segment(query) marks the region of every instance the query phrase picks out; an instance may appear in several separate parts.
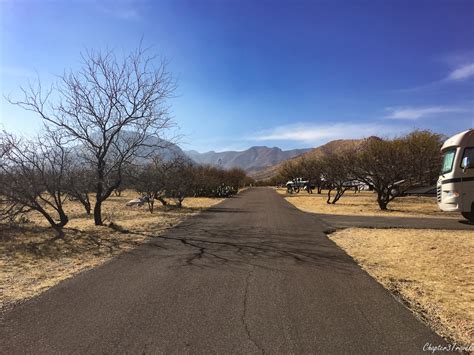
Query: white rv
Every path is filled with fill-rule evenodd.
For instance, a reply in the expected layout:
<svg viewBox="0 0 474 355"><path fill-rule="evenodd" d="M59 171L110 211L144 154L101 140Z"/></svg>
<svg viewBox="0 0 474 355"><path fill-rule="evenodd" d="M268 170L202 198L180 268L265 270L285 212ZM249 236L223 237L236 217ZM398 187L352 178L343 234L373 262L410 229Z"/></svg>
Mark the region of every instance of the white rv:
<svg viewBox="0 0 474 355"><path fill-rule="evenodd" d="M474 129L462 132L448 139L443 145L441 149L443 156L443 161L440 175L437 185L437 199L439 208L444 211L449 211L460 212L465 218L474 224Z"/></svg>

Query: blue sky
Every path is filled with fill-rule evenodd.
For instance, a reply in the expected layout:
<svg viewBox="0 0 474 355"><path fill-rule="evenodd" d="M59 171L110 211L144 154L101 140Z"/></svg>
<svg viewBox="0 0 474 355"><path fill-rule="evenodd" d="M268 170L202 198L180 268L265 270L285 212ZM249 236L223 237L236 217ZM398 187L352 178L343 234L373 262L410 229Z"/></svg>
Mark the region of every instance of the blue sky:
<svg viewBox="0 0 474 355"><path fill-rule="evenodd" d="M125 53L137 46L141 38L153 53L166 57L170 62L169 68L178 79L177 97L171 101L183 148L201 151L242 150L254 145L278 146L285 149L317 146L333 139L399 135L416 127L450 135L474 126L474 0L430 1L296 1L199 0L151 1L44 1L0 0L0 124L6 130L31 135L42 126L39 118L7 103L3 95L19 96L18 87L39 76L44 83L51 82L66 69L79 67L80 52L87 48L110 48Z"/></svg>

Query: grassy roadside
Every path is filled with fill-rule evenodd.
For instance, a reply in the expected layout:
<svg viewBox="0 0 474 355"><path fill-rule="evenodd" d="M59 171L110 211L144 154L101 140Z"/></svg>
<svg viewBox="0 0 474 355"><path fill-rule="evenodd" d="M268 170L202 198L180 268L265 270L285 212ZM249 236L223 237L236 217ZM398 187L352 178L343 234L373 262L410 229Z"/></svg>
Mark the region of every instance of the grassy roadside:
<svg viewBox="0 0 474 355"><path fill-rule="evenodd" d="M365 229L351 228L332 233L329 237L350 255L373 277L385 287L403 299L411 310L430 325L439 334L460 344L468 345L474 342L474 259L472 253L474 249L474 239L471 231L452 231L399 229L395 230Z"/></svg>
<svg viewBox="0 0 474 355"><path fill-rule="evenodd" d="M88 217L77 202L68 202L66 206L70 221L64 230L65 236L60 239L55 238L55 234L40 217L34 214L28 216L29 221L15 227L0 224L0 309L4 309L37 295L60 282L78 273L100 265L117 255L131 249L144 242L147 238L142 235L131 233L122 233L120 229L135 232L146 232L158 235L179 223L187 217L222 201L222 199L200 198L189 198L184 200L183 208L163 207L156 206L153 214L149 213L146 205L141 207L126 207L125 203L138 195L126 190L120 197L112 196L104 203L105 224L112 223L115 228L108 226L94 226L92 217Z"/></svg>
<svg viewBox="0 0 474 355"><path fill-rule="evenodd" d="M286 200L301 210L307 212L323 214L344 215L375 216L414 217L437 218L460 218L460 215L456 213L448 213L440 211L434 197L420 197L414 196L400 197L389 203L387 212L380 210L376 201L376 196L373 192L365 191L358 193L351 191L347 191L339 201L334 205L326 203L327 195L327 190L320 194L315 193L309 194L303 191L298 194L287 194L286 189L280 189L276 191L285 197Z"/></svg>

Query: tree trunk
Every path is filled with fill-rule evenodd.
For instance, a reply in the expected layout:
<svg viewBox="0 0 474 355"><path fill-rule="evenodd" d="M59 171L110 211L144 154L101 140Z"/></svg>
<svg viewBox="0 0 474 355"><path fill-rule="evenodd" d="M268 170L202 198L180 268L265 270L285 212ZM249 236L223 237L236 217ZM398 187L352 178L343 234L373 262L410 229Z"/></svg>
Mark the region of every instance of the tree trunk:
<svg viewBox="0 0 474 355"><path fill-rule="evenodd" d="M332 204L337 204L335 203L339 200L343 193L340 189L337 189L336 192L336 194L333 199L331 203Z"/></svg>
<svg viewBox="0 0 474 355"><path fill-rule="evenodd" d="M105 162L102 155L102 158L99 158L97 169L97 177L96 198L96 202L94 206L94 222L96 226L103 225L102 217L101 212L101 205L104 199L105 199L103 195L104 189L104 176Z"/></svg>
<svg viewBox="0 0 474 355"><path fill-rule="evenodd" d="M102 201L99 199L98 199L95 204L94 209L94 221L95 225L100 226L98 225L103 225L103 223L101 213L101 207Z"/></svg>
<svg viewBox="0 0 474 355"><path fill-rule="evenodd" d="M328 192L328 197L326 203L328 204L332 203L330 202L331 198L331 193L332 189L329 189Z"/></svg>
<svg viewBox="0 0 474 355"><path fill-rule="evenodd" d="M153 213L154 207L154 199L150 198L149 198L147 202L148 204L148 206L150 213Z"/></svg>
<svg viewBox="0 0 474 355"><path fill-rule="evenodd" d="M91 214L91 205L89 201L87 201L84 205L85 210L87 215L90 216Z"/></svg>
<svg viewBox="0 0 474 355"><path fill-rule="evenodd" d="M87 194L86 193L85 197L80 196L80 193L78 197L78 198L81 203L83 206L85 210L87 215L90 216L91 212L91 204Z"/></svg>
<svg viewBox="0 0 474 355"><path fill-rule="evenodd" d="M60 223L56 223L54 219L43 209L38 207L37 211L41 213L46 219L51 226L56 232L60 238L64 236L64 232L62 230L63 226L68 222L68 218L63 211L59 212L61 221Z"/></svg>
<svg viewBox="0 0 474 355"><path fill-rule="evenodd" d="M381 210L387 210L388 200L387 196L383 196L385 195L379 193L377 199L378 204Z"/></svg>
<svg viewBox="0 0 474 355"><path fill-rule="evenodd" d="M331 203L334 204L342 197L347 189L347 188L342 187L338 187L336 190L336 194Z"/></svg>
<svg viewBox="0 0 474 355"><path fill-rule="evenodd" d="M58 211L60 219L60 224L59 222L58 227L62 228L63 227L67 224L69 220L67 216L63 210L62 209L62 208Z"/></svg>

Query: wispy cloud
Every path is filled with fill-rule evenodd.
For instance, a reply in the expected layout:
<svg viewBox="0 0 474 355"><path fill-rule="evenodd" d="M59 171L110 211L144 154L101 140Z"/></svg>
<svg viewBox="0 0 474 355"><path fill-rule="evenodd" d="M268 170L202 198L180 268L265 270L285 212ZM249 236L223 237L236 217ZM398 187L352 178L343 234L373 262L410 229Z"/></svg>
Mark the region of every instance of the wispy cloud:
<svg viewBox="0 0 474 355"><path fill-rule="evenodd" d="M444 113L466 112L466 111L463 107L449 106L434 106L430 107L392 107L386 108L386 111L389 111L389 115L383 116L388 119L415 120L426 117L430 117Z"/></svg>
<svg viewBox="0 0 474 355"><path fill-rule="evenodd" d="M465 80L469 78L474 77L474 63L470 63L470 64L463 65L454 70L450 73L446 79L446 80L451 81L456 81Z"/></svg>
<svg viewBox="0 0 474 355"><path fill-rule="evenodd" d="M435 89L439 88L446 84L459 82L466 81L474 77L474 62L466 63L459 65L454 69L450 71L448 75L438 80L434 81L421 85L396 91L400 92L416 92Z"/></svg>
<svg viewBox="0 0 474 355"><path fill-rule="evenodd" d="M408 129L398 126L385 124L371 123L362 123L347 122L322 125L311 123L302 123L279 126L266 131L261 132L250 138L257 141L296 141L313 144L335 139L346 139L367 137L372 135L383 136L393 136L404 132Z"/></svg>

